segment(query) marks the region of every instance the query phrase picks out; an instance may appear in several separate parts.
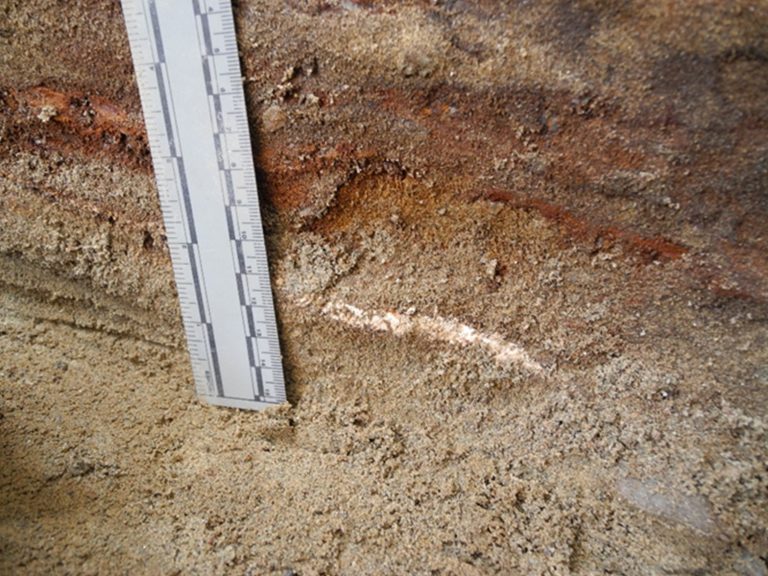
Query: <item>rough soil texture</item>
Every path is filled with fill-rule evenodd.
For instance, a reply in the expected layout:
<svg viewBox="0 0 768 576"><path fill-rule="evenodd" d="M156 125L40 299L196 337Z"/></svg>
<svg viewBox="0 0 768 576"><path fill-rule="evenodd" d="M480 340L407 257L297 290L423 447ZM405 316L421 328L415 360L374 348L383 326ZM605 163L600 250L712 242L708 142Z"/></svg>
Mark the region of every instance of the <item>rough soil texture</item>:
<svg viewBox="0 0 768 576"><path fill-rule="evenodd" d="M195 400L120 6L114 1L5 0L0 15L0 573L155 574L767 574L768 554L768 3L743 1L466 1L240 0L236 14L292 405L260 413L211 408Z"/></svg>

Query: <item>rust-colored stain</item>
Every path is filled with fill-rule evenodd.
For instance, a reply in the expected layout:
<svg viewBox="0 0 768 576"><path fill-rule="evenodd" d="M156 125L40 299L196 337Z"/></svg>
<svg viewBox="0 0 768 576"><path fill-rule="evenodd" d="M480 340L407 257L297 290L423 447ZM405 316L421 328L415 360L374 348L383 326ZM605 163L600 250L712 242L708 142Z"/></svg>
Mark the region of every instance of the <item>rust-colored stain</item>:
<svg viewBox="0 0 768 576"><path fill-rule="evenodd" d="M35 87L23 93L16 93L17 98L21 99L28 107L41 109L45 106L52 106L56 111L52 119L57 122L72 128L85 136L102 135L106 133L118 133L136 137L144 136L144 129L142 124L131 118L115 104L97 96L88 96L84 94L69 94L55 91L46 87Z"/></svg>
<svg viewBox="0 0 768 576"><path fill-rule="evenodd" d="M658 117L628 121L617 102L560 91L511 86L482 91L465 89L459 85L441 84L427 88L379 87L370 90L359 102L338 98L326 107L366 117L375 111L376 127L364 141L346 133L327 138L321 133L284 130L256 143L256 159L262 196L280 214L291 218L322 198L352 192L370 178L423 176L411 163L414 158L428 170L429 188L447 197L464 181L464 198L501 202L513 208L536 211L575 241L604 247L618 242L648 262L678 260L691 249L664 233L637 233L633 225L650 224L645 214L638 223L616 211L603 188L606 176L613 173L650 174L672 184L683 207L680 215L691 220L700 208L705 216L727 201L714 191L704 196L694 190L690 170L736 177L727 171L729 157L702 152L687 167L670 164L659 143L678 151L688 149L690 133L679 122ZM147 172L152 170L142 117L101 96L40 86L24 90L6 89L0 97L0 107L10 120L8 142L32 150L47 149L104 160ZM740 229L749 242L729 237L706 248L714 256L728 256L723 271L706 273L703 269L691 272L710 290L724 296L765 298L768 264L760 255L759 224L747 214ZM338 224L338 209L335 216L319 212L317 226L330 231ZM411 151L393 153L390 146L407 136ZM494 181L494 162L504 159L501 181ZM755 130L740 123L739 141L747 139ZM727 207L736 215L746 211L735 199ZM584 204L574 202L585 195L589 200L589 216L584 216ZM87 209L112 214L106 206ZM510 177L519 184L512 186L503 180ZM53 199L56 191L44 192ZM652 222L649 230L660 230ZM488 186L477 183L489 179Z"/></svg>
<svg viewBox="0 0 768 576"><path fill-rule="evenodd" d="M604 226L598 225L585 218L576 215L562 206L552 204L542 200L533 198L522 198L509 191L490 189L475 195L475 199L481 198L492 201L501 202L518 209L534 210L545 218L555 222L568 234L578 240L593 243L600 241L609 244L615 242L620 242L644 257L647 261L662 260L674 260L678 259L688 252L688 248L665 238L657 236L648 237L616 226Z"/></svg>
<svg viewBox="0 0 768 576"><path fill-rule="evenodd" d="M4 100L5 108L14 119L16 131L28 133L26 138L16 139L30 148L46 147L71 153L86 154L97 156L103 155L110 162L118 162L144 170L150 170L150 159L146 135L142 119L130 115L118 105L98 96L77 92L62 92L41 85L24 91L7 90ZM37 133L45 135L44 140L37 137Z"/></svg>
<svg viewBox="0 0 768 576"><path fill-rule="evenodd" d="M768 254L761 250L728 242L722 242L720 248L726 260L727 265L708 271L703 277L709 289L718 296L745 300L754 299L768 301Z"/></svg>

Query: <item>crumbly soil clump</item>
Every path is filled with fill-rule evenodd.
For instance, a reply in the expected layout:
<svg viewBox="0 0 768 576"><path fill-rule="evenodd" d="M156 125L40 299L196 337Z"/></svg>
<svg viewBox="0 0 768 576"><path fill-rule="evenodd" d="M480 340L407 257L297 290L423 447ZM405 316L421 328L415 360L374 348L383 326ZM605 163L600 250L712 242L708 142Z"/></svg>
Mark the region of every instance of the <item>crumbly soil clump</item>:
<svg viewBox="0 0 768 576"><path fill-rule="evenodd" d="M291 405L257 413L209 407L195 400L164 234L119 2L8 1L0 9L0 481L0 573L295 574L765 574L768 570L768 201L768 5L764 2L601 2L239 1L236 18Z"/></svg>

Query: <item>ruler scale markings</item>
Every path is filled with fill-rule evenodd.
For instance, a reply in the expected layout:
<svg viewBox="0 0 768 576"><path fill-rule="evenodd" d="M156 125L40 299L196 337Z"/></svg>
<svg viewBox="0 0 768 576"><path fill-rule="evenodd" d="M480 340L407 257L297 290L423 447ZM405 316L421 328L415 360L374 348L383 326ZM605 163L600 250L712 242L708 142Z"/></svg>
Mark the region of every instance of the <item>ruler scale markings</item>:
<svg viewBox="0 0 768 576"><path fill-rule="evenodd" d="M158 61L163 62L165 61L163 46L160 32L160 28L157 11L157 6L155 0L150 0L148 4L150 18L155 41L155 47L157 51L157 55Z"/></svg>
<svg viewBox="0 0 768 576"><path fill-rule="evenodd" d="M235 196L234 182L233 182L231 170L227 170L224 175L225 179L225 184L228 198L230 205L235 205L236 201Z"/></svg>
<svg viewBox="0 0 768 576"><path fill-rule="evenodd" d="M225 138L216 139L219 157L221 160L220 169L227 165L231 168L234 164L228 151L226 136ZM226 133L227 128L224 124L221 95L217 94L213 97L214 111L214 115L217 122L219 132ZM263 399L263 385L260 381L260 372L256 372L259 379L257 384L259 397ZM231 174L228 170L224 170L225 178L225 184L230 180ZM231 194L229 189L227 189L227 200L231 200ZM246 311L246 317L250 323L250 315ZM215 58L212 65L216 66ZM234 233L229 236L236 238ZM207 44L211 47L211 41ZM224 92L223 86L220 92ZM228 212L228 218L232 215ZM206 33L210 29L205 29ZM240 288L239 282L237 287ZM244 271L240 270L241 274Z"/></svg>
<svg viewBox="0 0 768 576"><path fill-rule="evenodd" d="M216 157L218 165L219 170L223 170L225 166L224 165L224 154L221 141L220 136L216 131L213 134L214 145L216 152Z"/></svg>
<svg viewBox="0 0 768 576"><path fill-rule="evenodd" d="M189 252L189 269L191 273L196 293L196 302L201 323L206 323L206 315L202 293L202 288L197 270L197 261L195 257L193 246L197 241L189 195L183 161L177 148L174 127L176 122L175 115L170 109L168 96L165 85L166 79L163 69L165 62L165 56L155 0L149 0L148 9L155 51L157 55L153 66L157 83L157 89L160 100L160 114L164 121L166 131L165 138L169 152L169 157L173 159L173 166L177 173L177 177L181 187L181 192L187 214L186 227L191 244L187 245ZM213 385L221 396L220 373L216 356L215 342L209 331L208 338L212 358L206 362L210 369L205 373L209 388L211 388L210 368L213 368L214 380Z"/></svg>
<svg viewBox="0 0 768 576"><path fill-rule="evenodd" d="M230 210L226 210L226 215L228 230L228 235L231 240L236 240L236 233L233 218Z"/></svg>
<svg viewBox="0 0 768 576"><path fill-rule="evenodd" d="M183 158L175 158L174 166L176 170L178 182L180 186L181 195L187 215L186 222L186 227L188 231L190 243L197 244L197 237L194 218L192 216L192 207L186 173L184 166Z"/></svg>
<svg viewBox="0 0 768 576"><path fill-rule="evenodd" d="M213 404L256 409L285 401L284 381L258 199L231 5L229 1L192 0L168 3L151 0L122 0L142 102L169 244L197 392ZM252 208L241 214L236 207L241 205Z"/></svg>
<svg viewBox="0 0 768 576"><path fill-rule="evenodd" d="M254 371L257 381L258 390L261 397L265 396L264 395L264 384L262 378L262 372L260 368L256 367L254 367Z"/></svg>
<svg viewBox="0 0 768 576"><path fill-rule="evenodd" d="M165 98L165 82L170 80L166 74L160 75L158 84L161 97L161 106L166 123L167 135L171 155L174 159L182 196L187 214L187 227L190 242L187 246L189 251L189 266L192 276L196 294L196 299L200 320L206 331L208 349L211 354L206 363L209 369L204 373L209 389L214 389L219 397L224 395L217 348L207 304L208 300L205 287L198 270L199 264L195 248L198 242L193 213L190 191L181 147L176 145L172 126L176 126L176 134L178 134L178 123L175 111L175 106L169 110L168 102L169 98ZM158 50L158 55L164 62L164 53L155 2L150 0L149 4L151 17ZM168 85L168 92L172 103L172 94ZM156 64L156 70L161 71L160 64ZM170 118L174 118L171 126Z"/></svg>
<svg viewBox="0 0 768 576"><path fill-rule="evenodd" d="M236 251L237 259L240 269L243 273L246 269L245 261L244 257L242 244L239 242L235 242Z"/></svg>
<svg viewBox="0 0 768 576"><path fill-rule="evenodd" d="M171 124L171 119L167 112L168 108L167 97L164 84L164 76L162 72L161 65L159 63L155 65L155 70L159 94L161 101L162 115L165 122L166 132L168 135L167 142L169 146L171 156L176 156L175 143L173 136L173 130Z"/></svg>
<svg viewBox="0 0 768 576"><path fill-rule="evenodd" d="M249 332L249 337L257 337L257 332L254 323L253 317L251 313L251 307L246 305L246 315L248 324Z"/></svg>
<svg viewBox="0 0 768 576"><path fill-rule="evenodd" d="M207 14L203 13L199 14L199 18L203 32L203 36L205 48L205 53L209 55L213 54L213 50Z"/></svg>
<svg viewBox="0 0 768 576"><path fill-rule="evenodd" d="M224 395L223 386L221 378L221 372L216 345L216 341L214 336L212 323L208 322L205 325L207 329L208 341L209 347L211 351L211 361L214 371L214 381L218 397L223 397Z"/></svg>
<svg viewBox="0 0 768 576"><path fill-rule="evenodd" d="M213 94L215 90L213 84L213 77L210 68L210 61L205 55L202 59L202 63L205 83L207 93Z"/></svg>
<svg viewBox="0 0 768 576"><path fill-rule="evenodd" d="M218 131L223 133L223 118L221 100L221 96L217 93L213 93L212 98L214 110L214 117L218 125Z"/></svg>
<svg viewBox="0 0 768 576"><path fill-rule="evenodd" d="M243 275L239 275L237 284L238 290L238 295L241 306L246 306L245 291L243 287Z"/></svg>
<svg viewBox="0 0 768 576"><path fill-rule="evenodd" d="M249 358L249 363L252 368L253 369L256 365L256 361L253 349L249 341L249 345L247 347Z"/></svg>

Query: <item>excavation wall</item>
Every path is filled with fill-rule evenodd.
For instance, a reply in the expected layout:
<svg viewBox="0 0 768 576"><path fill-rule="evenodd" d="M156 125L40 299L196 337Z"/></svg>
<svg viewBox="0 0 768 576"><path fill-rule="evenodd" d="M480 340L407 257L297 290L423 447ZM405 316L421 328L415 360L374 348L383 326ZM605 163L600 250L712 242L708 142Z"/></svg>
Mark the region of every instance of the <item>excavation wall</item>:
<svg viewBox="0 0 768 576"><path fill-rule="evenodd" d="M459 574L765 574L768 545L768 422L768 3L745 1L483 1L239 0L236 18L291 405L261 414L205 407L194 398L163 226L119 1L6 0L0 10L0 572L16 573Z"/></svg>

